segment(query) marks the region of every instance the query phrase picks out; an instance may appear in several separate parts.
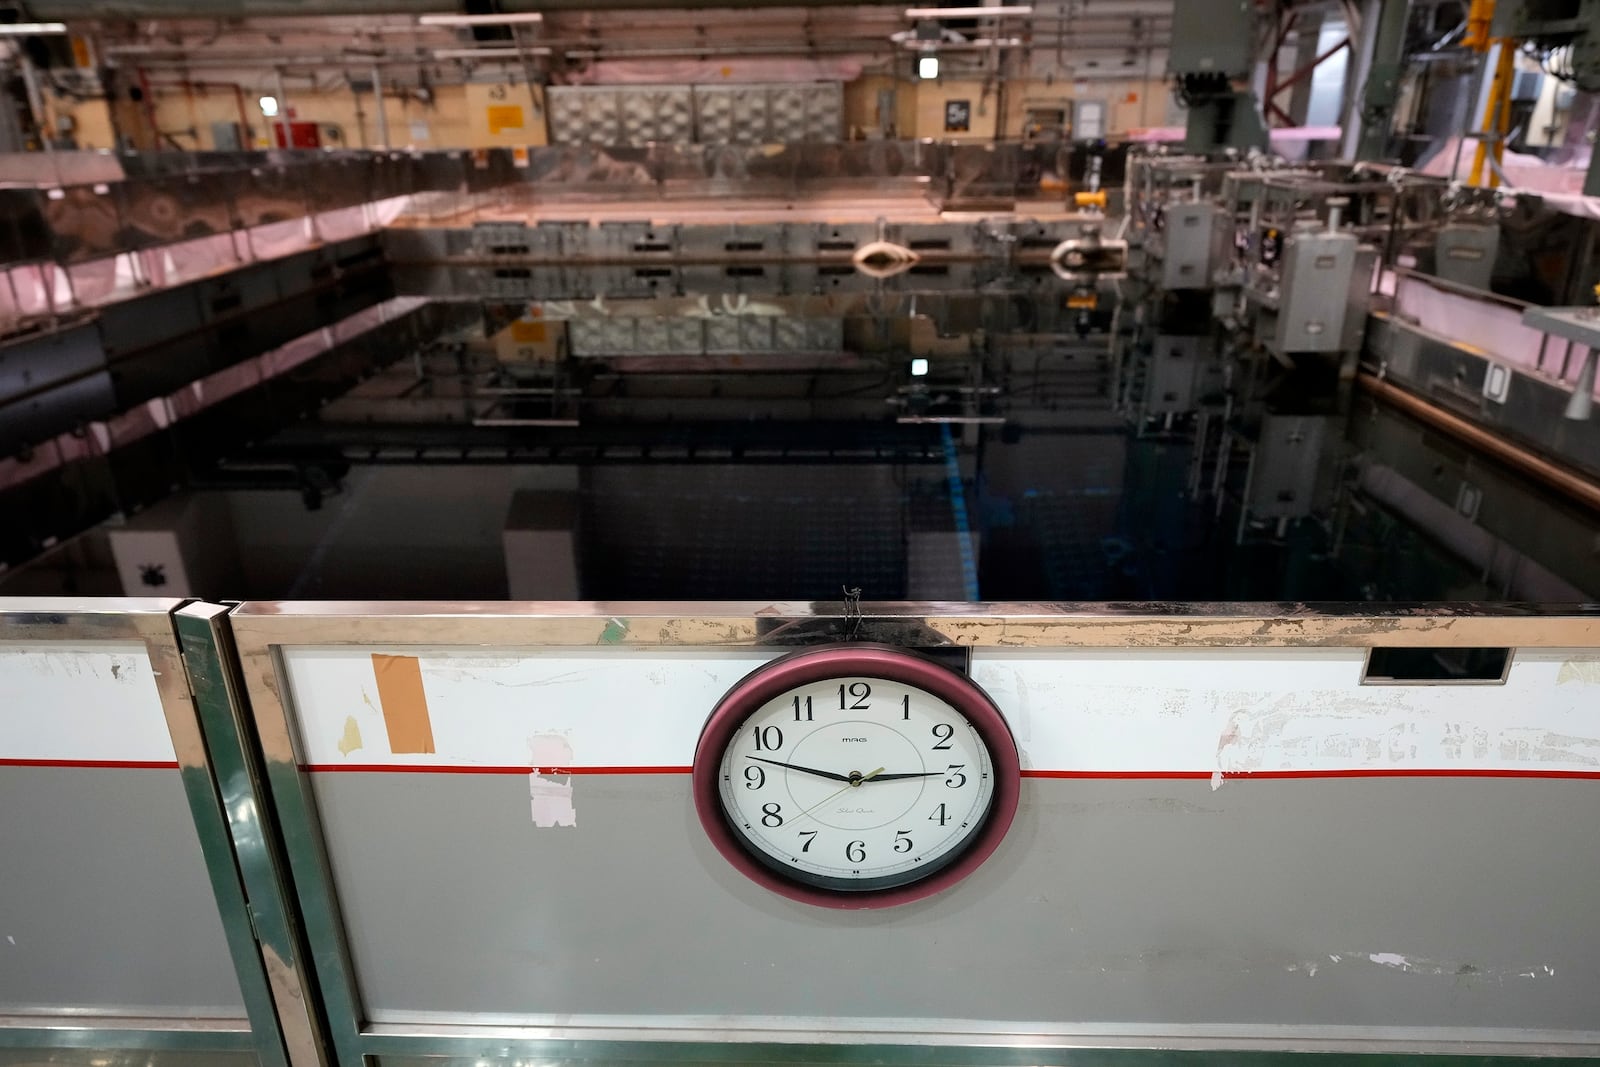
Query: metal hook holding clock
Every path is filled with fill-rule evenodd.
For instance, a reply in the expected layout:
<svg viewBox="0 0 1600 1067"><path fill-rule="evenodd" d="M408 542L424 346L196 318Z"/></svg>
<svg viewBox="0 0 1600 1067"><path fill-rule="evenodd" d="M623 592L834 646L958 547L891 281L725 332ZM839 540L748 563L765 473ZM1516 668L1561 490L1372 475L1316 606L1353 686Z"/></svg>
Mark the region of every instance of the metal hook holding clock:
<svg viewBox="0 0 1600 1067"><path fill-rule="evenodd" d="M842 589L844 596L845 615L848 626L844 640L851 641L857 640L862 625L863 617L861 609L861 601L862 591L861 587L852 587L844 586Z"/></svg>

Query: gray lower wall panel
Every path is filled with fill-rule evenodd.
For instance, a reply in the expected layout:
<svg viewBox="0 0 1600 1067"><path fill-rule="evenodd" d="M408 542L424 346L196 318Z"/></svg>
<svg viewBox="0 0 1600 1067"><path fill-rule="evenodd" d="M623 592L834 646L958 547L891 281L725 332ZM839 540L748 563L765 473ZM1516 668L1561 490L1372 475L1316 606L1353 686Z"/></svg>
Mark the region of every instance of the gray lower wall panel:
<svg viewBox="0 0 1600 1067"><path fill-rule="evenodd" d="M692 811L687 775L575 776L576 828L536 828L530 819L528 778L524 775L325 773L313 778L366 1008L373 1021L397 1023L472 1012L480 1022L562 1014L929 1018L1154 1027L1185 1025L1596 1030L1600 925L1592 920L1592 886L1600 841L1593 782L1548 780L1368 779L1239 782L1027 780L1021 809L1006 842L983 868L951 892L918 904L877 912L829 912L776 898L735 874L705 840Z"/></svg>
<svg viewBox="0 0 1600 1067"><path fill-rule="evenodd" d="M0 1014L70 1009L170 1017L243 1018L243 1002L178 770L0 766Z"/></svg>
<svg viewBox="0 0 1600 1067"><path fill-rule="evenodd" d="M98 1048L0 1049L0 1067L258 1067L259 1062L254 1053L211 1050L201 1051L176 1051L122 1050Z"/></svg>

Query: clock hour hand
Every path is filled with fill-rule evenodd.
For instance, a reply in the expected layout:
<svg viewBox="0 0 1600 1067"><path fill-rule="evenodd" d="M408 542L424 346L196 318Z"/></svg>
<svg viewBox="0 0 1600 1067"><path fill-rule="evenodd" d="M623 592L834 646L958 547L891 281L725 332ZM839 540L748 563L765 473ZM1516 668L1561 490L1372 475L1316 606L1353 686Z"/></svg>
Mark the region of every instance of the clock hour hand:
<svg viewBox="0 0 1600 1067"><path fill-rule="evenodd" d="M800 766L789 763L747 755L747 759L757 762L786 768L836 781L848 783L852 782L850 776L813 768Z"/></svg>
<svg viewBox="0 0 1600 1067"><path fill-rule="evenodd" d="M935 777L947 775L949 771L939 771L937 772L903 773L881 773L875 776L873 780L880 781L900 780L927 777Z"/></svg>

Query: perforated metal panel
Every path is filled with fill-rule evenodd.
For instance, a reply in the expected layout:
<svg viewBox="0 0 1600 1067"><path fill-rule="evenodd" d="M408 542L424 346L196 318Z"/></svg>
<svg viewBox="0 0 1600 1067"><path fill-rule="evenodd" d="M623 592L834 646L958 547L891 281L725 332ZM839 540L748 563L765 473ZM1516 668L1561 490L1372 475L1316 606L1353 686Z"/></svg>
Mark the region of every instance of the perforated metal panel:
<svg viewBox="0 0 1600 1067"><path fill-rule="evenodd" d="M639 144L649 143L769 143L837 140L842 126L842 86L838 83L616 87L564 86L547 90L551 136L554 143Z"/></svg>
<svg viewBox="0 0 1600 1067"><path fill-rule="evenodd" d="M735 111L739 101L736 95L729 87L696 87L695 98L698 124L697 139L702 142L728 142L735 141L734 131L736 127Z"/></svg>
<svg viewBox="0 0 1600 1067"><path fill-rule="evenodd" d="M806 92L807 107L805 132L805 139L812 141L831 141L840 139L842 124L842 85L838 83L811 85Z"/></svg>
<svg viewBox="0 0 1600 1067"><path fill-rule="evenodd" d="M809 319L761 316L723 316L707 319L673 318L584 318L569 321L570 348L574 356L741 354L840 351L843 345L843 324L841 319Z"/></svg>
<svg viewBox="0 0 1600 1067"><path fill-rule="evenodd" d="M551 139L557 143L570 143L587 141L594 139L588 120L588 99L584 94L564 88L550 88L547 92L547 105Z"/></svg>

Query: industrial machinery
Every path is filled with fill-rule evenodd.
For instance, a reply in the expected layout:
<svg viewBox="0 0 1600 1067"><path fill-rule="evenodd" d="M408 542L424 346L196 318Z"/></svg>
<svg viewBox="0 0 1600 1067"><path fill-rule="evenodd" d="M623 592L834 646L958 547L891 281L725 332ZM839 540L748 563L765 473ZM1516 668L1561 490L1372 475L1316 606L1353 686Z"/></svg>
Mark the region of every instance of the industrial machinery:
<svg viewBox="0 0 1600 1067"><path fill-rule="evenodd" d="M1247 86L1256 64L1255 43L1258 25L1255 7L1247 0L1200 0L1196 2L1175 5L1171 48L1168 64L1179 98L1187 110L1186 151L1201 152L1226 146L1238 149L1265 149L1268 133L1262 120L1258 101Z"/></svg>

